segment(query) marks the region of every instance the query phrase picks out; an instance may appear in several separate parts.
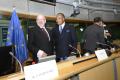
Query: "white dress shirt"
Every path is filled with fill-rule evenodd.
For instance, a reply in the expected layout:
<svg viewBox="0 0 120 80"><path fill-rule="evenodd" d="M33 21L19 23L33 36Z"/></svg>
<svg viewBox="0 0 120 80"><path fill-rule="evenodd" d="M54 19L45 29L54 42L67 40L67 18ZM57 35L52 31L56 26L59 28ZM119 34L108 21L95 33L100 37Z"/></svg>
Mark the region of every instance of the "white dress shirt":
<svg viewBox="0 0 120 80"><path fill-rule="evenodd" d="M61 31L61 27L62 27L62 31L65 25L65 21L63 24L59 25L59 31Z"/></svg>

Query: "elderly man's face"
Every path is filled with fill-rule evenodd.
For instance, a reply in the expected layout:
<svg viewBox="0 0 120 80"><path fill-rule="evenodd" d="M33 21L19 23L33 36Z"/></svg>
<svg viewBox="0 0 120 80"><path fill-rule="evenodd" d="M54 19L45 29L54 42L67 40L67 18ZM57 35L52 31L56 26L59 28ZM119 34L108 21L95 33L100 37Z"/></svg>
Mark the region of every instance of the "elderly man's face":
<svg viewBox="0 0 120 80"><path fill-rule="evenodd" d="M38 14L36 21L38 26L41 28L45 27L46 20L45 16L39 15Z"/></svg>

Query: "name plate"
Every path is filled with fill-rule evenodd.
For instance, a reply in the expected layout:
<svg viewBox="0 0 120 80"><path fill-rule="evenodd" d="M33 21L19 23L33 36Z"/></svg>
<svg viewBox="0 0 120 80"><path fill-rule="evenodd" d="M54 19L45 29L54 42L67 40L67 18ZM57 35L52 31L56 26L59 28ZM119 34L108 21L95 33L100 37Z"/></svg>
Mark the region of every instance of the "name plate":
<svg viewBox="0 0 120 80"><path fill-rule="evenodd" d="M105 50L106 49L102 49L100 50L96 50L95 53L98 59L98 61L100 61L108 58L107 54Z"/></svg>
<svg viewBox="0 0 120 80"><path fill-rule="evenodd" d="M57 67L56 62L55 60L51 60L49 61L43 62L36 64L28 66L25 66L24 68L25 80L54 80L54 78L58 77L58 71Z"/></svg>

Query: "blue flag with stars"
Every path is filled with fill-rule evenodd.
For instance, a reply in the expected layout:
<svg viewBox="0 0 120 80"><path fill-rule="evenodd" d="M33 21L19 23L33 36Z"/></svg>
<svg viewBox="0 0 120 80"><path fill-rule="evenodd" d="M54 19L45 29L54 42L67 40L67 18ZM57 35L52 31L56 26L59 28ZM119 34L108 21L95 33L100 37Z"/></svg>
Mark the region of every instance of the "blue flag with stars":
<svg viewBox="0 0 120 80"><path fill-rule="evenodd" d="M15 55L20 62L23 63L28 57L28 50L26 46L26 41L25 40L23 31L18 17L16 11L14 10L12 14L10 24L9 22L8 30L7 39L6 46L14 45L15 49Z"/></svg>

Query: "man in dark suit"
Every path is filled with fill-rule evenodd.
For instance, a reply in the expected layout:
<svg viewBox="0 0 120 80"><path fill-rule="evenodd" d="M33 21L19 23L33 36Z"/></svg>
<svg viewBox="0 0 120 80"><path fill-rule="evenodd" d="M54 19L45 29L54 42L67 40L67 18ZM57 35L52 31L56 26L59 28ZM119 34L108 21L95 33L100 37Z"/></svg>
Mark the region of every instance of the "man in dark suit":
<svg viewBox="0 0 120 80"><path fill-rule="evenodd" d="M85 52L94 53L95 49L97 48L97 43L103 43L104 44L105 43L104 36L104 30L102 26L103 22L101 18L100 17L96 17L95 19L94 17L94 24L87 27L85 31L84 32L83 36L84 40L84 46Z"/></svg>
<svg viewBox="0 0 120 80"><path fill-rule="evenodd" d="M51 51L50 50L50 37L49 33L45 27L46 20L45 16L41 15L38 15L36 20L37 26L36 26L31 30L30 30L28 38L29 38L28 43L29 51L32 52L33 56L33 60L36 62L38 62L38 59L41 59L39 58L44 57L48 55L48 53L49 55Z"/></svg>
<svg viewBox="0 0 120 80"><path fill-rule="evenodd" d="M53 44L54 44L56 55L56 61L64 60L67 59L68 56L70 56L70 53L75 50L69 46L71 46L76 48L77 47L77 43L75 30L74 27L71 27L65 23L65 17L63 13L58 13L56 17L57 26L54 28L53 27L52 34Z"/></svg>

